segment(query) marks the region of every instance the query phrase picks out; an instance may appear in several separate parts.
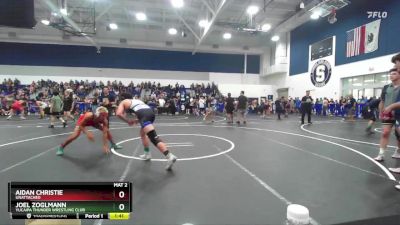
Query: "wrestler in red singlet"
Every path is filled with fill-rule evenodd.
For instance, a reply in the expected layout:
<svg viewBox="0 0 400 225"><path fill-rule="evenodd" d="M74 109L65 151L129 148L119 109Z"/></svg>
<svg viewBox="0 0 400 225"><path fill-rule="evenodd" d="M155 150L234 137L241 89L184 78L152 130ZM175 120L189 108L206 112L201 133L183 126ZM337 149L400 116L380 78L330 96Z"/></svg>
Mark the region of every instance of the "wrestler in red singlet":
<svg viewBox="0 0 400 225"><path fill-rule="evenodd" d="M106 154L110 152L108 142L110 142L112 148L117 149L121 149L122 147L118 145L114 142L111 134L108 128L108 110L104 107L100 107L96 109L96 113L88 112L80 116L77 123L73 134L70 135L65 142L60 145L57 150L57 155L64 155L64 148L69 144L80 136L81 132L85 133L90 141L94 141L93 134L87 130L86 126L91 126L103 132L103 150Z"/></svg>

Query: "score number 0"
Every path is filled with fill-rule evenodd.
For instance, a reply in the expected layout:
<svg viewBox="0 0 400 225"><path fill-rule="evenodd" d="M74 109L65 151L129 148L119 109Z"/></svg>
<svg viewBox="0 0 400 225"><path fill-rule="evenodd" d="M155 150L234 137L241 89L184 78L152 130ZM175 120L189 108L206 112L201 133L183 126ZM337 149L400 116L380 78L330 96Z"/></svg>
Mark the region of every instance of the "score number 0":
<svg viewBox="0 0 400 225"><path fill-rule="evenodd" d="M120 198L122 199L126 196L125 195L124 191L120 191L118 195L119 197ZM118 209L119 207L119 210L123 211L125 209L125 205L122 203L120 203Z"/></svg>

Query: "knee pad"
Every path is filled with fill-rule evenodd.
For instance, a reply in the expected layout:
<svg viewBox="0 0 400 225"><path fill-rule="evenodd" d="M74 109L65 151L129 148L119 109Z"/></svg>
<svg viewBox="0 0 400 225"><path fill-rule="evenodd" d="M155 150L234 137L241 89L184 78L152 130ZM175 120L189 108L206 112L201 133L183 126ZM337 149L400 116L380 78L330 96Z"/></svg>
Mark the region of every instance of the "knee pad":
<svg viewBox="0 0 400 225"><path fill-rule="evenodd" d="M161 142L162 142L158 135L157 134L155 130L153 130L149 132L148 131L147 135L152 143L153 143L156 147L158 143Z"/></svg>

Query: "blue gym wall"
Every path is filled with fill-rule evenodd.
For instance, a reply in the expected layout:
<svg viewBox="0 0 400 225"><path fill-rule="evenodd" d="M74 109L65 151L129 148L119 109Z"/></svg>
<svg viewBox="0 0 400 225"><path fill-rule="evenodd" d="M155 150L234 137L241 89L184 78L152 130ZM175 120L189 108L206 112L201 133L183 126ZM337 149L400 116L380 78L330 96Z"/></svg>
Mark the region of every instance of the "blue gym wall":
<svg viewBox="0 0 400 225"><path fill-rule="evenodd" d="M332 36L336 35L336 65L341 65L358 61L396 53L400 51L400 0L350 0L351 4L343 8L337 12L337 17L338 21L334 24L329 24L326 17L315 21L310 21L291 31L290 50L290 75L295 75L308 72L309 45ZM374 52L353 57L346 58L346 32L357 27L378 19L368 18L367 11L385 11L389 14L387 18L381 20L379 39L379 48Z"/></svg>
<svg viewBox="0 0 400 225"><path fill-rule="evenodd" d="M114 68L131 69L152 70L175 71L209 72L230 73L244 73L244 55L232 54L197 53L193 55L189 52L152 50L102 47L101 54L97 54L95 47L85 46L53 45L49 44L36 44L14 43L0 42L0 65L19 65L42 66L90 67L101 68ZM260 55L249 55L247 61L247 73L259 74L260 70Z"/></svg>

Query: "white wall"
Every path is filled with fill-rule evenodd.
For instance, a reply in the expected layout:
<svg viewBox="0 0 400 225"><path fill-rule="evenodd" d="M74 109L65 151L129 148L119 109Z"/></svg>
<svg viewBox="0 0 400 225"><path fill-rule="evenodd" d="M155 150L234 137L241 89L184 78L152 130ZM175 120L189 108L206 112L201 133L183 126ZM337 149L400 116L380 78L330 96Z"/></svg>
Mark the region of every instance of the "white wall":
<svg viewBox="0 0 400 225"><path fill-rule="evenodd" d="M210 73L210 81L211 81L217 84L222 94L226 96L228 93L232 93L232 97L237 97L240 95L240 91L244 90L246 97L258 98L273 94L273 85L260 85L260 76L257 74L234 74L214 73Z"/></svg>
<svg viewBox="0 0 400 225"><path fill-rule="evenodd" d="M243 90L245 92L245 96L253 98L267 97L267 95L271 95L273 93L273 89L271 85L263 85L237 84L220 84L218 85L220 92L225 96L229 93L231 93L232 97L237 97L239 96L241 91Z"/></svg>
<svg viewBox="0 0 400 225"><path fill-rule="evenodd" d="M209 79L215 83L222 84L259 84L259 80L260 76L257 74L247 74L229 73L210 73L209 75Z"/></svg>
<svg viewBox="0 0 400 225"><path fill-rule="evenodd" d="M144 81L159 82L163 85L179 83L188 86L193 83L209 83L213 82L217 84L224 94L231 92L233 96L238 96L240 91L243 89L248 97L261 97L272 93L272 86L268 85L259 85L260 74L245 74L223 73L190 72L168 71L140 70L119 69L99 68L67 67L32 66L31 66L0 65L0 82L6 78L17 78L24 84L29 84L33 81L37 81L41 79L50 79L58 82L62 81L77 80L101 81L105 82L109 80L118 80L125 84L132 82L136 83Z"/></svg>
<svg viewBox="0 0 400 225"><path fill-rule="evenodd" d="M349 77L361 75L365 75L379 73L387 71L394 66L393 65L390 60L394 54L376 58L338 66L334 66L332 75L326 86L322 87L316 87L312 84L309 73L305 73L292 76L284 75L275 75L263 77L261 83L264 84L274 84L274 98L276 95L276 89L281 88L289 88L289 96L294 97L300 97L304 96L306 90L311 90L314 97L325 97L337 99L341 97L341 79L345 77Z"/></svg>
<svg viewBox="0 0 400 225"><path fill-rule="evenodd" d="M193 83L209 82L209 73L203 72L190 72L168 71L142 70L119 69L101 68L68 67L33 66L22 66L0 65L0 77L1 81L5 78L18 78L21 82L26 84L42 79L48 79L56 81L69 81L70 79L77 80L84 80L88 79L90 81L95 80L97 81L120 80L125 84L132 82L136 83L144 81L151 81L160 82L162 85L179 83L188 86Z"/></svg>

